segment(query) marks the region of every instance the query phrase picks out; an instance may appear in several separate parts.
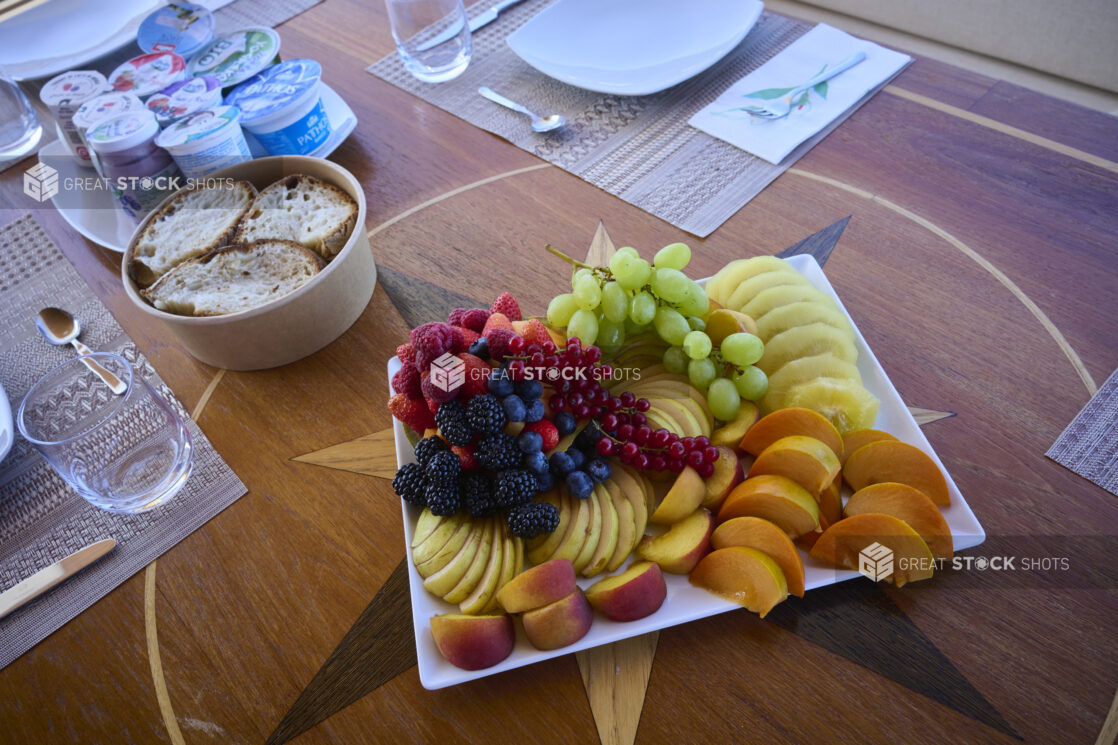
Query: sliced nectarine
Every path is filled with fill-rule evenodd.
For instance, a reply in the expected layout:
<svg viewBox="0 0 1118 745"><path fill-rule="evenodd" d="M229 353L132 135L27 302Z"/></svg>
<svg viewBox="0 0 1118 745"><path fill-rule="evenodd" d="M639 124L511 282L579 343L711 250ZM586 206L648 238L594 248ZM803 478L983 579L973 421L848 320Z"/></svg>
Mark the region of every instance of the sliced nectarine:
<svg viewBox="0 0 1118 745"><path fill-rule="evenodd" d="M860 429L845 433L843 436L844 453L840 456L844 465L848 456L863 446L872 442L884 440L894 441L898 440L895 436L885 431L873 429Z"/></svg>
<svg viewBox="0 0 1118 745"><path fill-rule="evenodd" d="M841 457L843 450L843 440L838 431L830 421L817 412L804 408L788 408L777 410L761 418L746 433L740 442L739 448L754 455L758 455L780 438L797 435L811 437L821 441L830 448L835 455Z"/></svg>
<svg viewBox="0 0 1118 745"><path fill-rule="evenodd" d="M552 603L564 597L576 589L576 576L572 563L567 559L553 559L540 564L519 574L498 591L497 600L507 613L518 613Z"/></svg>
<svg viewBox="0 0 1118 745"><path fill-rule="evenodd" d="M736 517L747 516L761 517L774 523L790 537L795 537L817 529L819 524L819 509L815 498L801 486L785 476L773 475L763 475L746 479L733 490L723 503L718 515L718 521L722 522Z"/></svg>
<svg viewBox="0 0 1118 745"><path fill-rule="evenodd" d="M788 596L788 586L780 568L772 558L757 549L740 546L733 546L716 550L704 557L691 573L689 579L691 583L759 614L762 618Z"/></svg>
<svg viewBox="0 0 1118 745"><path fill-rule="evenodd" d="M713 530L713 517L708 510L700 508L683 520L675 524L666 532L656 537L645 536L638 545L637 552L641 558L657 563L663 571L678 574L687 574L710 549L710 536Z"/></svg>
<svg viewBox="0 0 1118 745"><path fill-rule="evenodd" d="M586 589L586 598L593 607L611 620L626 622L646 617L659 609L666 597L666 585L660 567L656 563L644 561L635 563L622 574L600 580Z"/></svg>
<svg viewBox="0 0 1118 745"><path fill-rule="evenodd" d="M844 479L855 492L869 485L884 482L895 482L907 484L924 492L935 504L945 506L950 504L950 498L943 473L932 459L920 449L900 441L879 440L864 445L849 456L843 469Z"/></svg>
<svg viewBox="0 0 1118 745"><path fill-rule="evenodd" d="M505 615L474 616L461 614L434 615L430 621L430 629L436 645L444 657L452 664L466 670L478 670L493 666L508 657L515 645L515 627L511 616Z"/></svg>
<svg viewBox="0 0 1118 745"><path fill-rule="evenodd" d="M803 563L798 550L783 530L770 521L756 517L740 517L731 519L717 527L711 537L711 544L714 550L735 546L743 546L760 550L771 558L780 568L786 580L789 594L803 598L805 577Z"/></svg>
<svg viewBox="0 0 1118 745"><path fill-rule="evenodd" d="M749 476L764 475L780 475L794 480L812 494L817 495L832 481L841 468L838 458L828 445L813 437L795 435L778 439L758 455L750 469Z"/></svg>
<svg viewBox="0 0 1118 745"><path fill-rule="evenodd" d="M556 649L574 643L583 637L590 629L593 618L593 611L580 588L549 605L524 612L521 619L525 634L532 645L541 650Z"/></svg>
<svg viewBox="0 0 1118 745"><path fill-rule="evenodd" d="M684 468L676 477L672 486L649 518L649 523L664 525L671 525L681 520L696 510L703 501L706 489L704 479L690 466Z"/></svg>
<svg viewBox="0 0 1118 745"><path fill-rule="evenodd" d="M892 516L878 513L866 513L845 518L831 526L818 538L810 552L812 558L833 566L854 569L859 568L860 557L867 558L861 553L879 543L892 554L884 577L880 564L877 569L879 579L891 579L899 588L907 582L931 578L934 571L934 557L927 544L913 528L903 521Z"/></svg>
<svg viewBox="0 0 1118 745"><path fill-rule="evenodd" d="M850 516L867 513L878 513L890 515L904 521L924 539L936 558L950 559L953 555L953 542L950 529L938 507L921 491L908 485L894 482L881 482L863 488L854 493L845 508L845 515Z"/></svg>
<svg viewBox="0 0 1118 745"><path fill-rule="evenodd" d="M734 487L744 479L744 474L740 465L740 460L736 452L730 447L719 445L715 447L720 457L713 463L713 472L710 477L705 480L705 491L701 506L714 511L720 507L725 498Z"/></svg>

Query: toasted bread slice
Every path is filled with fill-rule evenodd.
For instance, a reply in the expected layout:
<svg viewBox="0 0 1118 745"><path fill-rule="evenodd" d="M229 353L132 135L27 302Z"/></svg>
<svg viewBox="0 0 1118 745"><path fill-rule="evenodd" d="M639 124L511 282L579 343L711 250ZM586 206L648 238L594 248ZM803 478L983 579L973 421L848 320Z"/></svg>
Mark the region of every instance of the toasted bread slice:
<svg viewBox="0 0 1118 745"><path fill-rule="evenodd" d="M180 191L162 204L136 240L129 267L130 275L141 288L149 286L180 263L231 243L238 224L250 208L257 193L255 187L247 181L236 181L217 187L194 187Z"/></svg>
<svg viewBox="0 0 1118 745"><path fill-rule="evenodd" d="M215 316L247 310L284 296L298 288L315 276L325 264L319 256L295 242L279 240L263 240L250 243L225 246L205 255L185 262L168 272L153 285L139 293L158 309L179 315L200 316Z"/></svg>
<svg viewBox="0 0 1118 745"><path fill-rule="evenodd" d="M243 243L264 239L294 240L329 260L342 249L355 226L358 210L356 201L339 188L308 175L298 174L285 177L260 191L251 208L242 220L237 233L236 242Z"/></svg>

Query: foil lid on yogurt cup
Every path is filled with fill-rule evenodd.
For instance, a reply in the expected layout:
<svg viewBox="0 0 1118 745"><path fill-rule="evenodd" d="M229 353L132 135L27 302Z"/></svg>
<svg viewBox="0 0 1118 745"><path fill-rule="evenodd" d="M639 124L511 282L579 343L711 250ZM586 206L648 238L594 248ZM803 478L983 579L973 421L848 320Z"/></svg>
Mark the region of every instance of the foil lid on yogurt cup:
<svg viewBox="0 0 1118 745"><path fill-rule="evenodd" d="M321 78L322 70L318 62L308 59L297 59L282 62L268 68L238 86L225 99L225 104L234 105L241 109L243 121L247 123L270 116L314 93Z"/></svg>
<svg viewBox="0 0 1118 745"><path fill-rule="evenodd" d="M266 27L250 27L227 34L215 40L190 61L190 74L194 76L208 74L216 76L225 88L235 85L251 77L272 64L280 49L280 37L274 30Z"/></svg>
<svg viewBox="0 0 1118 745"><path fill-rule="evenodd" d="M215 19L211 11L204 6L188 2L172 2L149 14L141 23L137 31L137 43L144 52L172 51L187 59L214 39Z"/></svg>
<svg viewBox="0 0 1118 745"><path fill-rule="evenodd" d="M108 78L113 90L132 93L140 98L144 98L185 77L186 63L183 57L173 52L154 52L133 58L123 63L114 70Z"/></svg>
<svg viewBox="0 0 1118 745"><path fill-rule="evenodd" d="M57 111L60 107L67 106L75 109L86 101L110 90L110 85L101 73L89 70L77 70L63 73L50 79L40 90L40 100L53 111Z"/></svg>
<svg viewBox="0 0 1118 745"><path fill-rule="evenodd" d="M146 100L146 107L155 113L161 125L165 125L198 111L217 105L221 103L221 85L219 80L210 74L178 81L151 96Z"/></svg>
<svg viewBox="0 0 1118 745"><path fill-rule="evenodd" d="M155 140L156 145L163 148L173 148L210 137L223 129L232 127L237 124L240 118L240 112L237 107L223 105L200 111L176 122L158 134Z"/></svg>

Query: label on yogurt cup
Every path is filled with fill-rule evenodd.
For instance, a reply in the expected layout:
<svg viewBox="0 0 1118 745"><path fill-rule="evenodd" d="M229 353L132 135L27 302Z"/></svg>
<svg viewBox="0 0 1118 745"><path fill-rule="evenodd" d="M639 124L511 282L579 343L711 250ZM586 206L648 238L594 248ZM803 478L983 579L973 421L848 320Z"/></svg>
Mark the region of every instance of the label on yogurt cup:
<svg viewBox="0 0 1118 745"><path fill-rule="evenodd" d="M321 78L321 66L315 60L297 59L279 63L268 68L240 85L226 97L226 103L237 106L242 112L243 122L247 124L279 112L299 101L317 86Z"/></svg>
<svg viewBox="0 0 1118 745"><path fill-rule="evenodd" d="M154 112L161 124L165 125L197 111L211 107L221 102L221 83L215 76L206 75L179 81L148 98L146 105L148 109Z"/></svg>
<svg viewBox="0 0 1118 745"><path fill-rule="evenodd" d="M216 76L224 87L232 86L248 78L269 66L278 54L280 43L279 35L273 30L263 27L254 27L233 32L217 39L190 61L190 71L192 75L210 74Z"/></svg>
<svg viewBox="0 0 1118 745"><path fill-rule="evenodd" d="M161 90L185 76L186 66L185 60L180 55L169 52L155 52L130 59L117 67L109 77L109 82L114 90L122 92L130 92L142 98Z"/></svg>

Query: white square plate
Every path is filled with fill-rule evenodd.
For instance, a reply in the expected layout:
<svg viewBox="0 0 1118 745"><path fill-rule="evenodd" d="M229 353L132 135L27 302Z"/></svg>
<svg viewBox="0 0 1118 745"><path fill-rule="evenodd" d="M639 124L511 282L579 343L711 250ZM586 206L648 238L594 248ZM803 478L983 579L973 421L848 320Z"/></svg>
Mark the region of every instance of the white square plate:
<svg viewBox="0 0 1118 745"><path fill-rule="evenodd" d="M444 613L458 613L458 609L427 593L422 584L422 579L410 561L410 543L420 510L402 501L405 547L408 552L409 581L420 679L425 688L434 690L472 680L555 657L740 608L690 584L686 576L665 574L668 590L667 599L657 612L643 619L627 623L613 622L597 614L588 634L575 644L553 651L539 651L529 644L518 624L516 645L511 655L499 664L481 671L466 671L453 666L440 655L429 629L429 617ZM954 549L959 550L976 546L984 541L985 533L957 486L930 445L852 320L859 357L857 366L867 389L881 400L875 426L926 452L944 472L952 504L941 511L952 532ZM805 570L805 588L809 590L860 576L857 571L833 569L813 560L801 549ZM794 256L787 261L818 289L832 297L842 310L846 312L818 263L811 256ZM413 451L398 420L393 420L398 465L414 461ZM389 378L400 368L399 360L394 357L389 361ZM808 593L803 599L789 598L789 603L811 603L811 597ZM598 580L601 576L578 581L584 589ZM617 571L622 571L631 563L631 559Z"/></svg>

